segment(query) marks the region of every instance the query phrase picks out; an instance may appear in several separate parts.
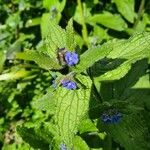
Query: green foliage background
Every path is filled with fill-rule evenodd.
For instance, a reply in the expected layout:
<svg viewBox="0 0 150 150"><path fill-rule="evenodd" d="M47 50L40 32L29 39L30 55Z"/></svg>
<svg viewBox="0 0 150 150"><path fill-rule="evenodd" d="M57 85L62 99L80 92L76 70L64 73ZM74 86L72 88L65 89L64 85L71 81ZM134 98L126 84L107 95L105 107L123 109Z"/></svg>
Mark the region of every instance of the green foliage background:
<svg viewBox="0 0 150 150"><path fill-rule="evenodd" d="M150 83L150 0L48 0L0 0L0 149L5 150L12 150L53 149L55 150L60 149L60 144L65 144L68 150L82 150L150 150ZM65 47L68 50L79 54L80 62L74 67L66 67L58 61L57 50ZM122 120L117 124L104 124L101 120L101 115L109 109L115 109L123 114ZM60 80L66 78L72 79L78 83L79 90L68 90L59 86ZM56 82L57 86L56 91L52 86L52 79L57 76Z"/></svg>

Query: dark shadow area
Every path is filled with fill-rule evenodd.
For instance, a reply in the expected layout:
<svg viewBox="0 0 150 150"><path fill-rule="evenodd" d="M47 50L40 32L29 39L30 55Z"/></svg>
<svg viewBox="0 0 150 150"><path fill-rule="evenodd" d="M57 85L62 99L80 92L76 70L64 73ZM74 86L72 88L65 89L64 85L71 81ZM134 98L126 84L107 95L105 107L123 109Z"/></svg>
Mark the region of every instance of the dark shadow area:
<svg viewBox="0 0 150 150"><path fill-rule="evenodd" d="M95 134L85 133L86 134L82 134L81 136L86 142L90 148L101 148L103 144L102 138L101 140L99 136Z"/></svg>
<svg viewBox="0 0 150 150"><path fill-rule="evenodd" d="M98 91L100 91L101 98L105 101L105 100L107 101L111 99L120 99L125 100L128 96L129 98L129 92L131 87L136 84L136 83L140 78L141 77L145 75L148 68L148 64L147 59L143 59L138 61L134 64L132 64L132 68L129 71L124 77L119 80L113 81L104 81L100 83L99 82L99 87ZM108 71L110 71L117 68L122 62L124 60L116 60L117 62L110 63L106 63L106 65L102 66L102 65L98 63L93 66L92 65L91 72L92 76L97 77L103 74ZM95 69L95 73L94 71Z"/></svg>
<svg viewBox="0 0 150 150"><path fill-rule="evenodd" d="M109 134L114 138L114 136L122 138L129 138L131 142L129 143L132 148L136 147L140 142L140 147L145 150L149 150L150 146L149 142L150 138L150 122L149 124L150 116L150 86L147 85L149 80L149 68L147 59L142 59L133 64L131 69L124 77L119 80L108 82L103 82L99 83L100 89L100 95L94 85L93 85L91 93L90 104L89 116L92 116L91 119L98 119L97 126L100 132L105 132ZM101 121L101 116L108 108L112 109L113 108L123 114L122 120L118 123L114 125L115 124L107 124ZM96 66L92 66L92 70L98 70L97 73L90 71L96 77L102 74L101 64L97 63ZM115 148L115 144L117 148L117 143L112 138L113 145ZM120 134L124 132L124 137ZM109 104L106 106L105 108L105 104ZM122 139L125 141L128 139ZM120 148L123 150L125 148ZM106 65L107 67L107 62ZM103 142L104 143L105 139ZM94 145L89 145L92 146Z"/></svg>
<svg viewBox="0 0 150 150"><path fill-rule="evenodd" d="M110 71L120 66L125 60L126 59L122 60L124 59L114 59L104 58L100 60L93 65L90 69L90 71L93 77L97 77L103 74L108 71Z"/></svg>
<svg viewBox="0 0 150 150"><path fill-rule="evenodd" d="M102 103L101 98L94 85L93 84L91 91L90 99L89 106L89 112L88 113L90 118L93 119L99 118L101 113L101 105Z"/></svg>

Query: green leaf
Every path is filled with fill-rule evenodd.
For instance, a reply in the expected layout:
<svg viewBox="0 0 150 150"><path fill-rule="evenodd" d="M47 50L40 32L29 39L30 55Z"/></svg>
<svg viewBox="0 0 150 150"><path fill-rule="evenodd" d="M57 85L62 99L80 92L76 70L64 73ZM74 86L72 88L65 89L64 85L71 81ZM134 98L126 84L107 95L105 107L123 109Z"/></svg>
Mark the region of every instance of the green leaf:
<svg viewBox="0 0 150 150"><path fill-rule="evenodd" d="M76 47L75 39L74 35L75 37L74 32L73 25L73 21L71 18L70 21L69 21L67 26L66 29L66 49L70 51L75 51L75 45Z"/></svg>
<svg viewBox="0 0 150 150"><path fill-rule="evenodd" d="M117 7L119 12L123 15L123 17L127 19L129 22L133 23L134 21L135 15L134 8L134 4L135 4L134 0L113 0Z"/></svg>
<svg viewBox="0 0 150 150"><path fill-rule="evenodd" d="M139 88L146 89L150 89L150 85L149 76L148 74L146 75L145 75L141 77L140 78L138 82L131 88L135 89L141 89Z"/></svg>
<svg viewBox="0 0 150 150"><path fill-rule="evenodd" d="M122 41L122 45L118 45L117 47L113 48L113 50L109 53L107 57L115 59L115 58L120 59L128 59L118 67L116 69L109 71L98 77L97 78L98 81L102 81L107 80L107 81L112 80L116 80L121 78L125 76L131 68L131 65L137 61L143 59L143 58L147 58L149 53L150 39L150 34L148 33L143 33L141 34L137 34L129 39L123 42Z"/></svg>
<svg viewBox="0 0 150 150"><path fill-rule="evenodd" d="M0 81L7 80L13 80L23 78L28 76L32 74L32 72L31 71L27 71L24 69L19 69L21 70L16 70L9 73L1 74L0 77Z"/></svg>
<svg viewBox="0 0 150 150"><path fill-rule="evenodd" d="M57 51L60 47L61 50L61 48L65 48L66 46L66 35L65 30L60 27L60 26L56 24L55 20L49 18L49 20L46 13L45 15L43 15L41 24L42 36L43 39L46 45L46 48L45 53L49 55L50 57L55 58L57 57Z"/></svg>
<svg viewBox="0 0 150 150"><path fill-rule="evenodd" d="M47 90L47 93L37 100L35 101L33 105L35 105L33 106L39 110L43 110L46 111L51 114L54 114L55 110L55 98L52 96L54 96L53 91L55 90L51 88Z"/></svg>
<svg viewBox="0 0 150 150"><path fill-rule="evenodd" d="M136 84L140 77L144 75L147 68L148 68L147 59L143 59L143 60L138 61L133 65L131 69L126 76L121 79L117 81L113 84L114 86L113 88L115 89L114 92L116 96L117 99L125 99L132 96L133 93L131 91L132 86L134 86ZM142 80L143 85L144 85L144 81ZM137 83L140 85L139 83L141 82ZM148 86L148 81L147 84ZM145 82L146 84L146 81Z"/></svg>
<svg viewBox="0 0 150 150"><path fill-rule="evenodd" d="M38 18L33 18L28 20L25 25L26 28L34 26L40 25L41 19L41 17L36 17Z"/></svg>
<svg viewBox="0 0 150 150"><path fill-rule="evenodd" d="M49 144L51 143L52 137L50 134L50 132L47 132L47 133L42 129L36 129L36 130L32 128L23 127L19 127L18 125L17 129L17 133L18 132L25 142L29 143L32 147L37 149L40 148L42 150L48 150L49 148Z"/></svg>
<svg viewBox="0 0 150 150"><path fill-rule="evenodd" d="M78 127L81 121L87 113L89 105L90 94L91 86L91 82L90 78L87 77L82 75L79 75L75 77L83 84L84 84L85 88L81 88L76 90L70 90L60 87L56 90L55 96L56 104L56 110L54 118L57 130L61 139L67 146L72 147L73 142L73 138L74 136L77 132Z"/></svg>
<svg viewBox="0 0 150 150"><path fill-rule="evenodd" d="M74 70L78 72L83 72L81 71L87 70L85 69L91 66L97 61L107 56L111 51L117 47L121 46L124 41L125 40L113 40L111 41L110 41L102 45L103 46L94 47L88 50L81 55L80 56L80 62L76 67Z"/></svg>
<svg viewBox="0 0 150 150"><path fill-rule="evenodd" d="M112 14L109 12L104 12L101 14L96 14L90 17L88 17L87 22L88 23L92 25L96 25L94 24L97 23L102 24L102 25L111 29L117 30L118 31L122 31L126 29L127 28L127 24L125 22L121 17L120 15L116 14Z"/></svg>
<svg viewBox="0 0 150 150"><path fill-rule="evenodd" d="M73 146L74 144L73 149L78 150L89 150L89 148L85 141L80 137L78 136L76 136L73 141Z"/></svg>
<svg viewBox="0 0 150 150"><path fill-rule="evenodd" d="M117 80L123 77L128 73L131 68L132 64L139 60L145 58L141 56L134 58L133 56L133 59L128 60L123 63L117 68L113 70L109 71L98 77L97 78L98 81L106 81Z"/></svg>
<svg viewBox="0 0 150 150"><path fill-rule="evenodd" d="M150 35L149 33L140 33L142 34L137 34L129 39L127 40L116 40L110 41L106 43L101 46L95 47L97 48L92 48L88 50L80 56L80 63L74 69L74 71L78 72L82 72L83 71L87 68L91 66L97 61L105 57L113 59L128 59L117 68L106 73L99 77L98 78L99 81L108 80L114 80L119 79L126 75L131 68L131 65L137 61L141 59L149 57Z"/></svg>
<svg viewBox="0 0 150 150"><path fill-rule="evenodd" d="M31 51L19 52L21 53L16 53L16 59L22 59L24 60L33 61L39 65L39 67L40 67L47 70L52 69L59 69L61 68L60 65L59 65L57 60L53 59L49 56L43 53L41 53L37 51L29 50Z"/></svg>
<svg viewBox="0 0 150 150"><path fill-rule="evenodd" d="M41 24L40 25L42 38L45 39L47 36L47 34L48 30L47 32L48 28L48 23L47 22L50 18L50 17L49 13L44 13L42 16L41 20Z"/></svg>
<svg viewBox="0 0 150 150"><path fill-rule="evenodd" d="M10 144L4 143L2 149L3 150L11 150L9 149L14 150L16 149L21 150L35 150L29 146L30 145L23 142L22 144L20 141L19 145L17 142L12 143L14 144Z"/></svg>
<svg viewBox="0 0 150 150"><path fill-rule="evenodd" d="M65 6L66 2L66 0L58 1L60 0L43 0L43 6L48 10L52 10L52 8L56 8L56 11L62 12Z"/></svg>
<svg viewBox="0 0 150 150"><path fill-rule="evenodd" d="M126 148L124 149L131 150L135 149L138 150L146 150L148 145L148 143L146 143L146 141L145 137L148 131L145 124L143 120L139 114L134 114L132 115L124 115L120 123L119 123L115 125L102 125L106 133L110 134L111 137L122 146ZM102 128L101 126L100 128Z"/></svg>
<svg viewBox="0 0 150 150"><path fill-rule="evenodd" d="M23 42L24 44L25 40L29 39L27 40L31 40L35 37L34 36L33 34L22 34L22 32L19 36L19 37L15 42L11 44L9 48L8 47L6 55L7 59L14 59L16 53L21 51L22 45Z"/></svg>
<svg viewBox="0 0 150 150"><path fill-rule="evenodd" d="M128 59L132 58L131 59L137 55L137 57L140 55L146 57L148 57L149 52L150 40L150 33L146 32L142 32L144 33L138 33L133 36L117 47L114 48L107 57L110 58L114 58L112 59L119 58L123 58Z"/></svg>
<svg viewBox="0 0 150 150"><path fill-rule="evenodd" d="M97 41L94 43L95 42L91 42L95 44L102 42L102 40L109 40L110 37L109 36L107 32L107 29L105 29L97 25L94 25L93 28L93 34L92 38Z"/></svg>
<svg viewBox="0 0 150 150"><path fill-rule="evenodd" d="M91 16L90 10L91 12L91 7L87 7L87 3L83 2L82 1L82 6L83 6L81 11L80 6L78 5L76 6L75 13L73 17L74 20L78 23L82 25L82 21L81 14L82 16L82 12L83 9L84 17L85 20L88 19L89 16Z"/></svg>
<svg viewBox="0 0 150 150"><path fill-rule="evenodd" d="M5 63L6 58L6 54L2 51L0 51L0 74L2 72L4 63Z"/></svg>
<svg viewBox="0 0 150 150"><path fill-rule="evenodd" d="M75 40L76 44L80 47L79 48L75 50L78 52L79 55L81 53L82 45L83 47L84 43L83 39L80 35L76 33L75 36Z"/></svg>
<svg viewBox="0 0 150 150"><path fill-rule="evenodd" d="M87 132L97 132L98 130L94 124L90 119L86 119L82 121L79 126L79 133L81 134Z"/></svg>
<svg viewBox="0 0 150 150"><path fill-rule="evenodd" d="M126 75L131 68L131 66L132 62L134 62L137 60L133 60L131 61L127 61L122 64L117 68L113 70L109 71L98 77L97 78L98 81L106 81L119 79Z"/></svg>

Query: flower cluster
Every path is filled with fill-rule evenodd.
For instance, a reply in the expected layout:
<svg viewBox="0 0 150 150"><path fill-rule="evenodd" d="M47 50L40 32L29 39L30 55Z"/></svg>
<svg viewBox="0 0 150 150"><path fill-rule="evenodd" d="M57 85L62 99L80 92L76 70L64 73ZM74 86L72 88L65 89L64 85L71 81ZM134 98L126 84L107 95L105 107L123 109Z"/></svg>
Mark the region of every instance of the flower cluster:
<svg viewBox="0 0 150 150"><path fill-rule="evenodd" d="M62 86L70 90L72 90L77 89L77 87L76 83L70 80L62 80L61 82Z"/></svg>
<svg viewBox="0 0 150 150"><path fill-rule="evenodd" d="M118 123L121 119L122 117L122 114L117 112L113 114L103 114L101 118L102 122L109 124L113 123L112 124Z"/></svg>
<svg viewBox="0 0 150 150"><path fill-rule="evenodd" d="M60 48L62 49L58 49L58 58L61 65L64 65L73 66L77 64L79 60L78 55L77 53L68 51L64 48ZM78 89L77 88L77 84L73 81L69 79L62 79L64 80L60 81L60 84L67 89L72 90ZM55 80L57 78L53 78L52 81L52 87L56 89L56 85Z"/></svg>
<svg viewBox="0 0 150 150"><path fill-rule="evenodd" d="M66 62L68 66L73 66L77 64L79 60L78 58L78 54L75 54L77 53L67 51L64 55L65 62Z"/></svg>

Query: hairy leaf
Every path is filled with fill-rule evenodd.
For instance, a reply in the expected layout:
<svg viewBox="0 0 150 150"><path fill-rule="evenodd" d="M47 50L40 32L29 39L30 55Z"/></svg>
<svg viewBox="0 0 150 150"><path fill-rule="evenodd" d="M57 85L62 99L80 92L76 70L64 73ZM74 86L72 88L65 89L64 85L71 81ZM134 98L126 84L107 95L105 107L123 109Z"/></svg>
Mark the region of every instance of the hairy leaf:
<svg viewBox="0 0 150 150"><path fill-rule="evenodd" d="M70 51L75 51L75 40L74 33L73 24L73 20L72 19L68 22L68 26L66 28L66 49L68 49Z"/></svg>
<svg viewBox="0 0 150 150"><path fill-rule="evenodd" d="M123 45L118 45L120 46L114 48L107 57L110 58L114 58L112 59L119 58L131 59L137 55L137 57L141 55L142 56L148 57L149 52L150 40L150 33L146 32L142 32L144 33L140 33L136 34L127 40L125 40L127 41L121 44Z"/></svg>
<svg viewBox="0 0 150 150"><path fill-rule="evenodd" d="M89 67L91 66L97 61L107 56L111 51L117 47L119 47L119 45L121 46L124 41L125 40L113 40L111 41L110 41L102 45L103 46L94 47L90 49L83 53L80 57L80 62L76 67L74 70L78 72L81 72L85 70Z"/></svg>
<svg viewBox="0 0 150 150"><path fill-rule="evenodd" d="M67 47L66 46L66 35L65 30L60 27L60 26L56 24L55 20L51 19L45 20L45 17L48 18L45 16L42 17L41 27L42 33L42 37L46 45L46 48L45 53L46 53L51 56L49 57L56 58L57 56L57 50L63 48Z"/></svg>
<svg viewBox="0 0 150 150"><path fill-rule="evenodd" d="M55 94L56 103L56 107L55 120L56 126L60 137L65 144L69 146L72 146L72 141L74 136L77 131L80 121L81 121L87 112L88 110L90 94L91 86L91 80L87 77L79 75L80 76L76 77L80 82L85 85L85 89L79 88L81 89L75 90L68 90L64 88L58 88Z"/></svg>
<svg viewBox="0 0 150 150"><path fill-rule="evenodd" d="M16 54L16 59L21 59L30 61L34 61L36 63L42 68L47 70L52 69L59 69L61 68L57 61L57 60L54 59L47 55L46 54L35 51L24 51L26 52L21 52Z"/></svg>
<svg viewBox="0 0 150 150"><path fill-rule="evenodd" d="M123 63L117 68L113 70L109 71L97 78L99 81L108 80L114 80L119 79L126 75L131 68L131 65L137 61L143 59L143 58L147 58L149 53L150 39L150 34L148 33L141 33L143 34L138 34L134 36L125 42L121 45L112 50L108 56L106 57L111 58L129 59Z"/></svg>

